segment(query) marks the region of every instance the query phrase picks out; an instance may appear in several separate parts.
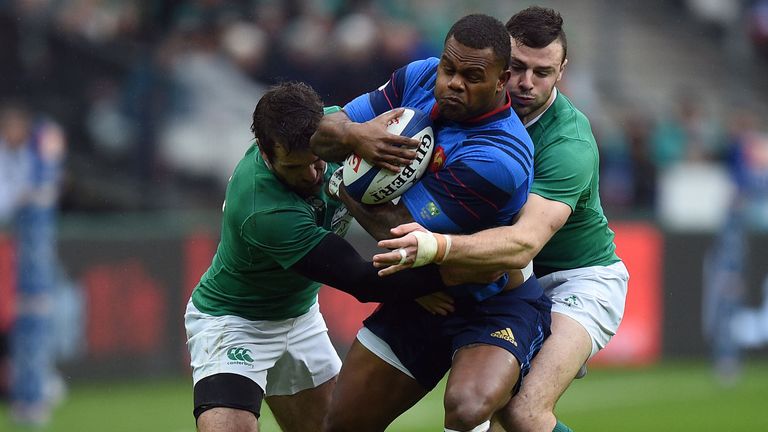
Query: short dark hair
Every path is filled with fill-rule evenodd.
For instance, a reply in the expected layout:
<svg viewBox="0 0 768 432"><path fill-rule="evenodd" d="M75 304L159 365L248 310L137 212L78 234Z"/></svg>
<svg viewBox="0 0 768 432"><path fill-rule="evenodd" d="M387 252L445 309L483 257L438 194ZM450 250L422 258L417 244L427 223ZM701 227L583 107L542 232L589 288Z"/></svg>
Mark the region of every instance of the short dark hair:
<svg viewBox="0 0 768 432"><path fill-rule="evenodd" d="M567 41L565 33L563 29L563 19L559 13L553 9L537 6L531 6L519 12L511 17L507 22L506 27L512 38L528 47L535 48L544 48L556 40L559 40L563 48L563 61L567 56Z"/></svg>
<svg viewBox="0 0 768 432"><path fill-rule="evenodd" d="M316 130L323 115L323 104L317 92L310 86L304 83L291 81L278 84L270 87L257 103L252 118L251 130L258 142L261 149L271 160L274 156L274 149L277 142L284 146L286 151L309 149L309 139Z"/></svg>
<svg viewBox="0 0 768 432"><path fill-rule="evenodd" d="M480 49L491 48L498 60L502 61L504 69L508 68L510 62L511 46L510 37L502 22L493 17L482 14L471 14L462 18L453 25L448 32L444 42L446 42L452 37L461 44L474 49Z"/></svg>

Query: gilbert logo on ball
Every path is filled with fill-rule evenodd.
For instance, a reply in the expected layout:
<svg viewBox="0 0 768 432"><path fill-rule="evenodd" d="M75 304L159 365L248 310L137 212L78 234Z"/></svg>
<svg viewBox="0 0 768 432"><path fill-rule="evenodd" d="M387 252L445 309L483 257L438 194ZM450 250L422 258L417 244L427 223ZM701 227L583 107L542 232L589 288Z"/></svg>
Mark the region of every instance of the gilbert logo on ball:
<svg viewBox="0 0 768 432"><path fill-rule="evenodd" d="M356 200L366 204L377 204L387 202L401 195L417 181L424 173L429 165L434 148L434 136L431 119L428 114L414 108L406 108L403 114L390 123L387 127L387 131L394 134L410 137L419 140L420 144L416 150L416 158L407 166L402 167L400 171L396 173L375 166L355 154L351 154L345 161L343 169L343 181L348 194Z"/></svg>

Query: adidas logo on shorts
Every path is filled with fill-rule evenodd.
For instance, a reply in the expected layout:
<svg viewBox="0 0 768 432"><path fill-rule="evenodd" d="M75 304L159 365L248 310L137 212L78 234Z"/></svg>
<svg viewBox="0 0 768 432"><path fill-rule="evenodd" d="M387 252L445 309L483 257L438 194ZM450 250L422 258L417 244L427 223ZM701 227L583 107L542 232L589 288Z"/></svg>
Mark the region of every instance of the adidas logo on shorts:
<svg viewBox="0 0 768 432"><path fill-rule="evenodd" d="M511 343L515 346L517 346L517 343L513 334L510 328L507 328L491 333L490 336L500 338Z"/></svg>

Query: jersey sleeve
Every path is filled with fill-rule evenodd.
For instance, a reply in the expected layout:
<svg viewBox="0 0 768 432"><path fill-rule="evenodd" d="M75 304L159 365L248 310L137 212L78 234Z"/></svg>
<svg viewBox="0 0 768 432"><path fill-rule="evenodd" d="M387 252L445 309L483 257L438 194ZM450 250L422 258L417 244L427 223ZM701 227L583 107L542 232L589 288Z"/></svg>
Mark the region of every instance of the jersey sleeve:
<svg viewBox="0 0 768 432"><path fill-rule="evenodd" d="M411 88L417 85L423 85L433 77L438 59L431 58L429 59L416 61L393 72L390 78L384 85L373 91L359 96L344 106L344 110L350 119L355 122L364 122L395 108L401 107Z"/></svg>
<svg viewBox="0 0 768 432"><path fill-rule="evenodd" d="M589 187L592 179L593 173L596 172L597 159L594 151L586 141L570 139L561 139L536 155L534 181L531 192L550 200L562 202L575 209L583 191Z"/></svg>
<svg viewBox="0 0 768 432"><path fill-rule="evenodd" d="M500 210L508 208L509 203L517 198L517 207L522 206L527 195L530 182L525 167L505 152L491 145L477 143L476 148L436 172L429 172L403 195L403 200L415 221L432 231L451 233L462 232L471 232L510 221L499 220ZM465 146L474 146L469 142L465 142ZM510 216L518 212L516 208Z"/></svg>
<svg viewBox="0 0 768 432"><path fill-rule="evenodd" d="M244 239L251 245L258 248L284 268L289 268L302 258L319 243L330 232L322 227L318 226L311 211L297 207L288 207L254 214L242 225ZM270 227L264 230L263 227Z"/></svg>

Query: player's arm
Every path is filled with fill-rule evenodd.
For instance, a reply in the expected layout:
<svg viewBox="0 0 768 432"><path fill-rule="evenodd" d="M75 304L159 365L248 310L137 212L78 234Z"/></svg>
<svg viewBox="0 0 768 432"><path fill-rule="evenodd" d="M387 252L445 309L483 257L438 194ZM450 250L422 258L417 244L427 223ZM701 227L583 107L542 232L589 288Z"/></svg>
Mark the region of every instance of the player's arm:
<svg viewBox="0 0 768 432"><path fill-rule="evenodd" d="M488 270L501 270L511 268L522 268L533 259L554 234L564 225L571 213L571 209L567 204L547 199L532 193L521 210L518 220L513 225L493 228L481 231L471 235L451 235L451 248L449 254L443 258L442 263L446 265L456 265L471 266ZM405 247L416 256L418 241L412 233L419 226L403 225L392 229L392 234L399 238L379 242L379 247L390 248ZM392 262L391 252L374 256L374 263L380 267Z"/></svg>
<svg viewBox="0 0 768 432"><path fill-rule="evenodd" d="M497 271L513 268L523 268L536 256L558 230L564 225L571 213L571 207L559 201L551 200L532 193L521 210L519 219L512 225L488 229L471 235L451 235L451 248L442 261L442 265L468 267L478 270ZM393 239L380 241L379 247L390 249L405 248L408 256L417 258L419 240L412 232L417 231L427 231L418 224L408 224L392 228L392 234L399 237ZM379 273L384 276L406 269L408 265L398 265L401 258L399 252L388 252L373 256L374 266L384 269ZM431 262L428 256L425 261ZM430 236L435 234L427 232Z"/></svg>
<svg viewBox="0 0 768 432"><path fill-rule="evenodd" d="M589 142L564 137L547 147L549 151L537 155L534 189L520 212L518 220L512 225L488 229L469 236L452 236L452 248L444 263L475 266L488 269L519 268L533 259L559 229L564 225L577 204L582 192L590 184L597 161L593 152L589 151ZM407 234L416 228L406 226L394 228L393 234L401 237L382 244L392 248L411 246L410 251L415 251L416 240ZM394 262L390 254L381 254L373 260L378 266L383 267L400 262L400 255ZM402 266L394 266L393 271L401 270Z"/></svg>
<svg viewBox="0 0 768 432"><path fill-rule="evenodd" d="M530 194L528 200L521 210L518 220L513 225L488 229L469 235L451 235L451 247L448 254L442 258L442 265L468 266L478 270L497 271L513 268L523 268L533 259L554 234L564 225L571 213L571 207L561 202L544 198L536 194ZM426 231L417 224L400 225L392 230L392 234L399 237L393 239L380 241L378 246L389 249L406 248L408 256L417 257L419 240L413 231ZM379 268L384 268L381 273L385 276L408 267L398 264L401 258L398 252L389 252L373 256L374 264ZM431 262L428 256L425 261ZM427 233L431 236L436 234Z"/></svg>
<svg viewBox="0 0 768 432"><path fill-rule="evenodd" d="M341 161L351 153L355 153L375 165L396 172L403 166L408 164L415 156L415 149L419 144L418 140L386 132L387 124L403 114L403 109L399 108L384 113L366 122L358 123L351 120L343 111L324 116L315 132L310 139L310 144L314 153L324 160L333 161Z"/></svg>
<svg viewBox="0 0 768 432"><path fill-rule="evenodd" d="M460 264L490 269L521 268L530 263L556 232L564 225L571 213L571 207L561 202L547 199L532 193L521 210L519 218L513 225L495 228L479 232L470 236L460 236L453 239L453 244L455 248L443 262L447 264Z"/></svg>
<svg viewBox="0 0 768 432"><path fill-rule="evenodd" d="M487 268L502 268L524 264L534 258L552 237L567 221L585 189L589 187L597 162L595 153L591 151L589 141L569 138L564 136L549 144L546 151L537 155L534 186L528 200L521 210L518 220L513 225L479 233L471 238L457 238L455 254L447 259L448 264L460 262L469 265L481 265Z"/></svg>
<svg viewBox="0 0 768 432"><path fill-rule="evenodd" d="M346 207L353 217L376 241L393 237L390 231L391 227L408 223L413 221L413 217L401 200L397 205L391 202L381 204L371 205L363 204L351 197L347 192L345 186L339 187L339 197L344 203Z"/></svg>
<svg viewBox="0 0 768 432"><path fill-rule="evenodd" d="M342 238L330 232L313 248L290 268L304 276L353 295L359 302L388 302L414 299L433 292L446 289L437 266L431 265L403 272L386 279L378 277L377 272L370 262L362 258L352 246Z"/></svg>

